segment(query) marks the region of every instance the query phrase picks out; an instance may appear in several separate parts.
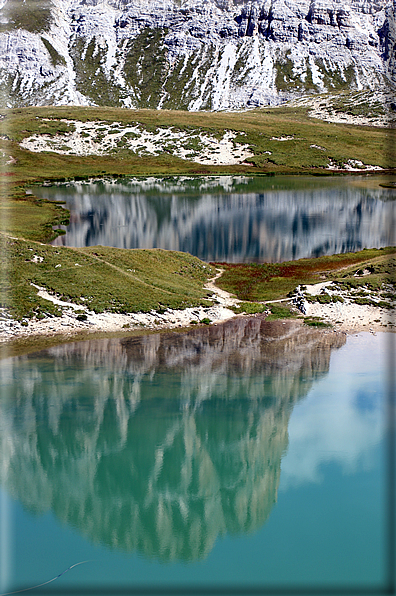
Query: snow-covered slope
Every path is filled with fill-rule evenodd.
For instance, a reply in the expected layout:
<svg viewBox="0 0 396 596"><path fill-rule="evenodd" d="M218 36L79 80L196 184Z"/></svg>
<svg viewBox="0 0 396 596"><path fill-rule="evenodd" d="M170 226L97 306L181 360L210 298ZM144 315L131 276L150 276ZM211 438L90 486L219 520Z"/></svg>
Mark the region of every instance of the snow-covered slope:
<svg viewBox="0 0 396 596"><path fill-rule="evenodd" d="M304 94L342 89L376 89L396 82L394 0L75 0L0 0L0 78L4 102L13 105L67 104L200 109L225 109L278 103Z"/></svg>

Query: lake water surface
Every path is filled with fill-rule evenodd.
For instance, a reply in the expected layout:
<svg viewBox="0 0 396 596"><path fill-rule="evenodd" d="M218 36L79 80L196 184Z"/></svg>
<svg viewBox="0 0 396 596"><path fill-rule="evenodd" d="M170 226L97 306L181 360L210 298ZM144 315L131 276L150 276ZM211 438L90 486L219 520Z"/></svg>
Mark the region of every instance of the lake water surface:
<svg viewBox="0 0 396 596"><path fill-rule="evenodd" d="M268 323L260 316L178 334L158 334L137 338L97 340L64 345L0 362L0 593L45 583L80 562L45 588L89 593L152 590L183 593L234 590L308 594L352 591L377 594L389 587L394 574L389 483L388 384L392 334L350 336L301 327L299 321ZM35 195L66 202L71 211L71 224L57 242L73 246L105 245L130 248L157 247L187 251L205 260L248 261L280 261L393 244L393 192L359 178L314 178L182 177L103 181L34 188Z"/></svg>
<svg viewBox="0 0 396 596"><path fill-rule="evenodd" d="M44 198L66 202L66 206L71 210L71 218L66 235L58 238L55 243L78 247L100 245L127 248L160 248L187 252L207 261L247 262L258 261L277 262L307 257L313 257L392 245L394 241L394 206L395 190L378 186L379 179L349 176L341 177L310 177L306 176L250 177L213 176L202 178L176 177L84 182L34 188L34 194Z"/></svg>
<svg viewBox="0 0 396 596"><path fill-rule="evenodd" d="M88 561L66 572L50 586L54 589L83 588L103 589L155 589L225 589L240 586L243 594L253 589L313 592L318 589L373 589L374 594L389 583L388 448L386 429L389 339L393 334L347 336L299 327L298 322L269 323L259 318L234 320L224 325L178 334L160 334L143 337L89 341L55 347L36 354L3 360L0 367L2 394L0 400L1 592L32 586L49 580L76 563Z"/></svg>

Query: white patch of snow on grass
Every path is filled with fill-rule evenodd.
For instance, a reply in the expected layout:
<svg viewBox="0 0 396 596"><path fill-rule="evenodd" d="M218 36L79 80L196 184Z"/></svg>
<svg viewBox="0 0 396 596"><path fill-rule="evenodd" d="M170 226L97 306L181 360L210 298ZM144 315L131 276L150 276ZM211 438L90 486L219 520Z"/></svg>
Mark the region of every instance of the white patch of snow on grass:
<svg viewBox="0 0 396 596"><path fill-rule="evenodd" d="M352 172L373 171L381 171L385 168L380 167L380 166L364 164L362 161L358 160L351 159L345 163L341 165L337 164L330 160L328 165L326 169L334 171L348 171Z"/></svg>
<svg viewBox="0 0 396 596"><path fill-rule="evenodd" d="M283 137L271 137L271 139L269 140L284 141L294 140L294 136L287 136Z"/></svg>
<svg viewBox="0 0 396 596"><path fill-rule="evenodd" d="M118 122L110 124L106 122L85 122L61 120L66 123L74 125L76 131L55 136L43 135L33 135L23 140L20 144L22 148L35 152L50 151L60 154L69 155L104 155L116 150L120 146L139 155L159 155L166 152L180 158L203 164L214 165L240 164L254 155L246 144L234 143L237 133L232 131L226 131L220 140L206 133L200 132L189 132L172 128L159 127L155 132L145 130L141 125L125 126Z"/></svg>

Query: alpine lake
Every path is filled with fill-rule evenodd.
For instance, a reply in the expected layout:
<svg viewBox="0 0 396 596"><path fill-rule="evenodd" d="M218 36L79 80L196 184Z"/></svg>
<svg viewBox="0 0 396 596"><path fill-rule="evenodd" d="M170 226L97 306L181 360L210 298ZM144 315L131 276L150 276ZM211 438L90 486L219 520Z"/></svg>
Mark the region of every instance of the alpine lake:
<svg viewBox="0 0 396 596"><path fill-rule="evenodd" d="M263 316L235 318L224 324L185 331L70 343L0 361L0 594L28 589L31 594L346 594L389 594L394 592L395 518L394 505L394 333L345 335L302 326L298 320L267 321ZM201 179L185 177L106 180L34 187L36 196L64 202L72 214L66 232L54 242L73 246L105 245L126 248L160 248L185 251L207 261L246 262L281 261L392 245L395 190L379 187L374 177L211 177Z"/></svg>

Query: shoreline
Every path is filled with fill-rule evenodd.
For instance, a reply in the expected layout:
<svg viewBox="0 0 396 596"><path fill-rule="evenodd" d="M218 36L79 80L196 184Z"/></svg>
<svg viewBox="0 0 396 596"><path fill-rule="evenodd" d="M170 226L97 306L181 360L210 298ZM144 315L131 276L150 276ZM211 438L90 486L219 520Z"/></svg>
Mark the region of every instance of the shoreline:
<svg viewBox="0 0 396 596"><path fill-rule="evenodd" d="M393 301L381 302L375 292L366 293L371 299L371 304L359 304L355 302L359 293L340 289L336 282L328 281L309 285L297 286L292 302L306 317L321 318L336 330L350 334L368 331L372 333L386 331L396 331L393 313ZM378 300L379 304L375 307L373 298Z"/></svg>
<svg viewBox="0 0 396 596"><path fill-rule="evenodd" d="M252 318L269 314L269 310L256 314L237 314L229 307L234 307L241 302L232 295L216 286L215 282L224 271L218 270L216 275L205 284L204 288L213 292L213 306L179 309L168 309L164 312L136 313L124 314L105 312L98 314L85 309L86 320L78 320L75 311L81 312L81 306L60 301L40 288L39 295L63 307L63 316L28 321L20 323L11 319L0 319L0 358L12 357L16 351L21 353L32 350L36 344L38 351L49 345L88 340L101 337L140 335L169 331L182 332L204 325L219 325L235 317ZM265 305L280 302L294 307L297 319L303 324L305 317L309 319L316 318L331 326L321 328L326 332L337 332L350 335L362 332L396 332L396 326L393 322L392 311L378 307L353 303L345 295L342 302L323 304L317 302L307 301L306 297L312 298L325 292L331 295L330 282L304 286L304 293L297 287L295 297L279 300L269 301L261 304Z"/></svg>
<svg viewBox="0 0 396 596"><path fill-rule="evenodd" d="M62 301L51 295L42 288L36 287L39 296L63 308L63 314L59 317L47 317L40 320L31 320L20 323L11 319L1 319L0 326L0 347L4 347L16 341L36 338L51 339L62 337L69 341L73 336L84 336L88 339L95 334L111 334L118 333L127 334L132 332L149 333L157 331L181 330L205 323L208 319L211 324L216 325L237 316L229 307L241 302L216 286L214 282L222 273L221 269L215 276L207 281L203 288L213 292L216 304L205 307L201 306L183 309L168 309L162 313L157 312L120 314L107 312L96 313L84 307L84 320L77 319L76 312L82 312L82 306Z"/></svg>

